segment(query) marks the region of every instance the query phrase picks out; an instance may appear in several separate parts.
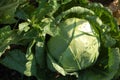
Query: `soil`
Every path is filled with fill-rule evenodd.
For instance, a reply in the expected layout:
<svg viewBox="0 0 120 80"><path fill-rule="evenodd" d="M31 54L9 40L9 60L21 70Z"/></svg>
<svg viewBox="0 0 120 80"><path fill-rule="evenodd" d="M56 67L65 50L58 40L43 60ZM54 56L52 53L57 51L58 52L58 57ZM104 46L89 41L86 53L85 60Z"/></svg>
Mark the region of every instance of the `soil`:
<svg viewBox="0 0 120 80"><path fill-rule="evenodd" d="M28 77L14 70L8 68L0 64L0 80L38 80L34 77Z"/></svg>

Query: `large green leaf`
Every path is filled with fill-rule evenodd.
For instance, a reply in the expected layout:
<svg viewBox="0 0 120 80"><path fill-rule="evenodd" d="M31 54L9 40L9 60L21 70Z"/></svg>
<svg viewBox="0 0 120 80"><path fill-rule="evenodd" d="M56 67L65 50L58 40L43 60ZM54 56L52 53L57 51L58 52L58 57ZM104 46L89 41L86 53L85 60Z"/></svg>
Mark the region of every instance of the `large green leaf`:
<svg viewBox="0 0 120 80"><path fill-rule="evenodd" d="M55 21L56 21L57 24L61 22L60 21L68 15L72 13L76 14L80 16L81 15L94 15L94 12L91 10L84 7L78 6L74 7L73 7L61 13L61 14L57 16ZM71 17L72 17L72 16L71 15ZM74 16L73 15L73 17L74 17Z"/></svg>
<svg viewBox="0 0 120 80"><path fill-rule="evenodd" d="M50 55L50 54L47 55L48 57L47 61L48 59L48 64L47 62L49 69L50 67L50 69L55 71L56 70L64 76L68 73L63 69L65 68L63 68L56 62L55 61ZM53 68L54 66L54 70Z"/></svg>
<svg viewBox="0 0 120 80"><path fill-rule="evenodd" d="M102 4L96 3L91 3L86 7L89 9L93 11L94 11L95 15L99 17L102 21L104 25L108 26L106 29L111 32L115 31L113 32L115 32L118 30L117 21L116 23L114 16L113 18L112 13L108 8L104 7Z"/></svg>
<svg viewBox="0 0 120 80"><path fill-rule="evenodd" d="M15 21L14 17L15 17L16 8L17 8L20 3L24 1L24 0L19 1L21 0L6 0L8 1L4 0L1 0L0 5L0 23L4 24L8 23L7 24L16 22Z"/></svg>
<svg viewBox="0 0 120 80"><path fill-rule="evenodd" d="M36 61L39 65L39 68L45 68L45 60L46 62L45 57L46 55L44 49L45 51L44 47L45 48L44 42L37 42L35 46L35 55Z"/></svg>
<svg viewBox="0 0 120 80"><path fill-rule="evenodd" d="M27 61L27 60L24 53L22 51L15 49L17 50L13 50L7 53L8 54L4 57L6 58L1 59L0 63L7 67L15 70L23 74L26 68L25 65Z"/></svg>
<svg viewBox="0 0 120 80"><path fill-rule="evenodd" d="M24 74L28 76L32 76L32 75L36 76L37 75L36 72L37 72L36 68L37 70L36 65L35 57L32 50L33 45L34 47L35 41L34 39L29 45L27 49L26 56L25 54L27 61L25 65L26 69L24 72Z"/></svg>
<svg viewBox="0 0 120 80"><path fill-rule="evenodd" d="M16 31L15 30L11 30L10 27L11 26L6 26L0 29L0 46L1 44L0 49L0 57L5 51L5 50L10 48L9 44L10 45L11 44L15 44L19 41L20 37L21 36L18 36Z"/></svg>

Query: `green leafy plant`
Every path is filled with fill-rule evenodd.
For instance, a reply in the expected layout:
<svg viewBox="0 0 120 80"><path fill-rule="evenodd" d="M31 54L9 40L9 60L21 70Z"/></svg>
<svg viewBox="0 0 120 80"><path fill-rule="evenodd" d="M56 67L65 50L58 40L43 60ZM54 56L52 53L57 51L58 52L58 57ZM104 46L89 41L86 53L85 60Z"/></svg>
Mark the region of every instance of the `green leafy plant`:
<svg viewBox="0 0 120 80"><path fill-rule="evenodd" d="M1 16L0 23L1 26L0 31L0 45L1 43L0 50L0 63L7 67L15 70L27 76L35 76L39 80L66 80L70 79L75 80L111 80L119 77L120 59L120 51L119 53L120 45L120 31L116 21L112 15L111 11L109 9L98 3L92 3L87 0L35 0L33 4L30 0L21 0L23 1L15 0L9 0L9 3L3 0L0 4L0 18ZM8 10L7 10L9 5L11 5Z"/></svg>

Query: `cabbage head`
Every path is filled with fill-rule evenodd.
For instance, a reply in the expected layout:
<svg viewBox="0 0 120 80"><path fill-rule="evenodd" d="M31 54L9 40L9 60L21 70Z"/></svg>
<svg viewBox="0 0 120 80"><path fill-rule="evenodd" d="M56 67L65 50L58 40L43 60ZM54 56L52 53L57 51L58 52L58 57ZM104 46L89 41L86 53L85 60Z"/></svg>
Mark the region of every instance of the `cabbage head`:
<svg viewBox="0 0 120 80"><path fill-rule="evenodd" d="M99 53L99 39L96 35L94 30L91 26L89 22L84 19L74 18L69 18L64 21L62 21L59 25L59 29L58 34L53 37L51 37L47 44L48 54L48 58L47 62L48 66L51 70L55 70L56 69L55 66L59 66L58 68L60 67L67 72L73 72L75 71L84 69L92 65L97 60ZM56 63L54 66L54 62ZM58 69L56 70L61 70L59 69Z"/></svg>

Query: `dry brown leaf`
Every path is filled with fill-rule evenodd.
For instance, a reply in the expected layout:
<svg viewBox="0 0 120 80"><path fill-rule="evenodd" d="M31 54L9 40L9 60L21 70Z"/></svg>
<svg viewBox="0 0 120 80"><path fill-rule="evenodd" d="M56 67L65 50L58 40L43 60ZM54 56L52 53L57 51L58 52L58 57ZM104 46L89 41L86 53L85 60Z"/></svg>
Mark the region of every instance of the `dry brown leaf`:
<svg viewBox="0 0 120 80"><path fill-rule="evenodd" d="M108 7L112 10L113 14L113 15L117 20L117 21L120 26L120 1L118 0L114 0Z"/></svg>

